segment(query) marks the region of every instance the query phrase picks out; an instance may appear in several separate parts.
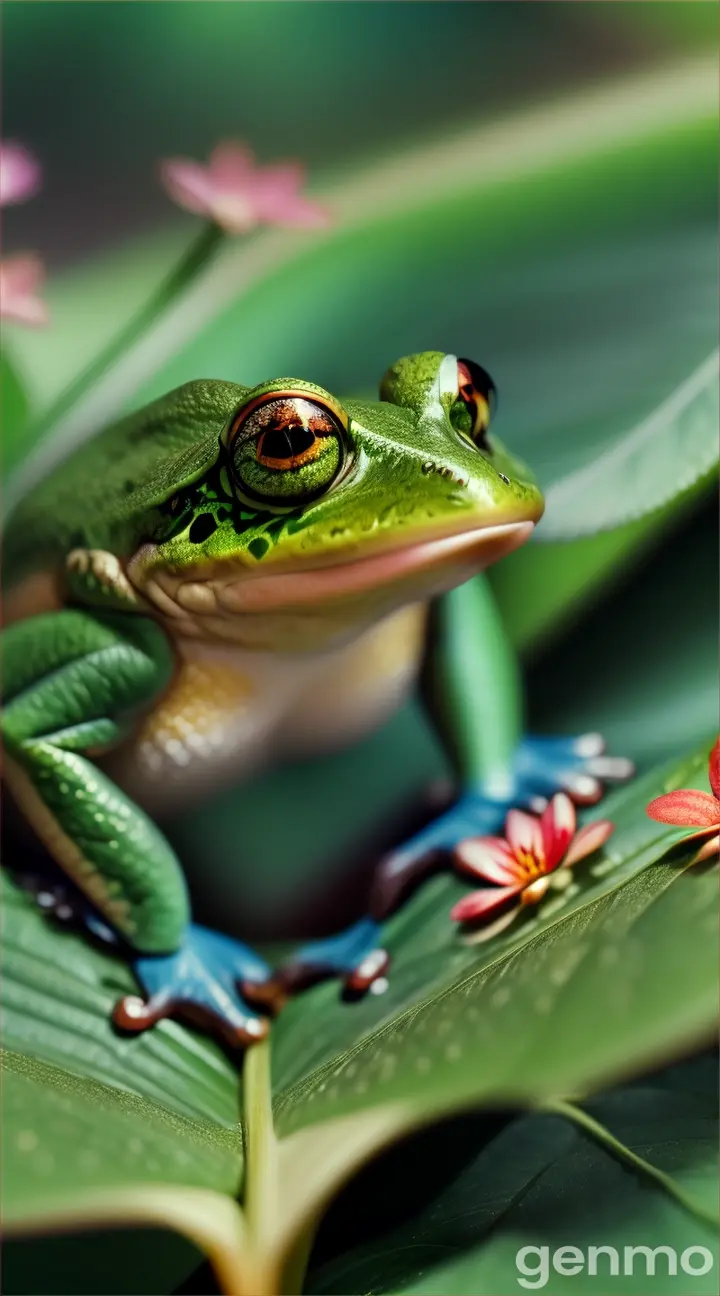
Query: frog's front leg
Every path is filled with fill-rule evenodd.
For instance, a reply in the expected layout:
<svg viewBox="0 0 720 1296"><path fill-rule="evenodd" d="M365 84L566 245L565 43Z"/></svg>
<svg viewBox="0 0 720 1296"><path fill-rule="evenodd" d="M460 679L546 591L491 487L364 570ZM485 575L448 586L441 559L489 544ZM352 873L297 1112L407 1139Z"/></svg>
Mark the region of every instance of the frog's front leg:
<svg viewBox="0 0 720 1296"><path fill-rule="evenodd" d="M580 803L592 803L602 795L603 781L627 779L634 771L630 761L605 756L602 738L595 733L572 738L522 736L522 689L515 654L507 638L486 578L477 577L446 595L437 608L436 631L426 674L428 706L458 773L459 795L452 806L380 863L372 889L368 917L345 933L302 949L281 972L288 985L301 982L304 975L334 972L359 989L368 988L389 962L382 947L380 924L412 889L440 864L463 838L501 833L507 813L514 805L538 809L557 791L564 790Z"/></svg>
<svg viewBox="0 0 720 1296"><path fill-rule="evenodd" d="M94 615L80 610L63 610L10 626L3 634L3 661L6 702L2 723L6 757L5 776L17 803L57 863L87 899L89 927L95 915L109 925L127 947L136 973L149 999L130 997L117 1006L115 1019L125 1029L141 1030L164 1016L178 1015L211 1021L233 1044L246 1043L267 1033L267 1023L246 1004L237 986L264 981L270 970L258 957L234 940L191 924L187 892L181 868L168 842L151 820L88 759L113 746L128 729L128 717L166 688L174 667L171 648L162 630L150 619L127 613Z"/></svg>

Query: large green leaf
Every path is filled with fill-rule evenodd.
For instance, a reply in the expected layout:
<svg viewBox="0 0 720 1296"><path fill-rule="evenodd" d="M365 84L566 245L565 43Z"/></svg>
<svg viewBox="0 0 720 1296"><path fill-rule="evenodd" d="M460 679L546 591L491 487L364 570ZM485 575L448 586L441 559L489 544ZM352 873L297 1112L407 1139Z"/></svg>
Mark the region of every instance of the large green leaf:
<svg viewBox="0 0 720 1296"><path fill-rule="evenodd" d="M153 1184L208 1187L235 1196L239 1190L242 1159L239 1130L228 1130L207 1119L180 1117L161 1104L6 1050L3 1075L4 1165L5 1180L4 1217L9 1225L33 1215L41 1215L77 1197L88 1200L90 1195Z"/></svg>
<svg viewBox="0 0 720 1296"><path fill-rule="evenodd" d="M209 1118L181 1116L170 1106L123 1089L124 1074L116 1074L116 1085L102 1084L72 1070L50 1066L36 1058L6 1050L2 1060L3 1215L6 1229L15 1235L50 1230L139 1224L164 1228L159 1252L150 1265L140 1264L138 1274L151 1272L156 1285L167 1272L181 1277L193 1267L194 1253L181 1234L212 1257L219 1272L233 1275L242 1263L243 1222L234 1200L241 1186L242 1144L239 1128L230 1129ZM110 1265L115 1248L113 1239L105 1247L104 1276L119 1269ZM85 1043L80 1036L68 1032L69 1043ZM176 1078L168 1071L170 1089Z"/></svg>
<svg viewBox="0 0 720 1296"><path fill-rule="evenodd" d="M655 772L607 800L606 811L618 827L602 858L579 867L575 885L545 901L524 923L481 945L466 943L447 927L447 910L462 888L447 878L432 883L388 925L386 940L396 964L391 987L383 998L366 1001L343 1015L331 1012L332 987L322 986L284 1012L275 1029L276 1116L279 1131L285 1135L306 1125L384 1104L400 1103L431 1111L478 1100L531 1102L540 1095L587 1090L689 1044L712 1029L716 1007L716 892L714 876L695 870L687 875L675 859L652 864L671 838L643 815L645 802L668 786L702 786L705 779L706 748L701 757L662 775Z"/></svg>
<svg viewBox="0 0 720 1296"><path fill-rule="evenodd" d="M578 869L577 884L544 905L518 929L479 946L462 942L448 921L447 910L461 884L442 878L427 888L389 925L388 942L397 963L388 995L351 1007L340 1004L335 986L324 986L294 1002L274 1027L280 1197L264 1244L274 1263L353 1169L397 1135L449 1111L482 1103L532 1105L557 1093L583 1091L688 1045L708 1032L715 1007L715 881L707 872L682 868L686 855L653 863L681 833L654 825L641 812L647 798L671 784L703 784L705 753L667 772L654 772L608 802L617 827L610 852ZM232 1193L240 1168L236 1136L214 1120L178 1115L177 1074L167 1070L167 1105L89 1079L86 1072L108 1067L108 1025L102 1019L101 966L116 979L115 962L97 951L89 962L83 943L54 932L53 940L66 942L58 985L77 961L75 987L85 978L83 1014L56 992L52 1013L65 1038L63 1069L43 1061L48 929L23 896L15 896L15 917L22 915L23 940L11 943L3 980L7 995L25 994L22 1045L36 1057L13 1055L6 1090L6 1139L15 1143L5 1188L5 1216L27 1227L150 1220L178 1227L212 1251L218 1237L203 1235L186 1195L212 1184L208 1218L216 1219L215 1190ZM157 1078L116 1065L115 1085L156 1089ZM196 1065L213 1047L177 1031ZM88 1058L82 1032L88 1025L103 1049ZM197 1089L184 1073L180 1087L182 1105ZM135 1043L164 1048L163 1032ZM143 1188L163 1183L161 1203ZM207 1142L201 1157L190 1150ZM20 945L28 960L16 959Z"/></svg>
<svg viewBox="0 0 720 1296"><path fill-rule="evenodd" d="M718 352L714 351L690 376L641 422L630 428L592 462L553 481L546 496L547 521L542 533L546 539L586 535L613 528L653 511L687 490L704 477L717 461L717 446L713 444L709 430L718 423Z"/></svg>
<svg viewBox="0 0 720 1296"><path fill-rule="evenodd" d="M543 1290L554 1296L568 1290L568 1278L552 1269L552 1254L562 1246L579 1247L584 1257L592 1244L617 1248L621 1273L610 1279L608 1255L598 1259L597 1275L582 1272L572 1277L571 1292L584 1294L606 1286L623 1294L654 1291L681 1296L710 1296L717 1288L716 1270L694 1279L680 1267L679 1259L686 1247L716 1248L715 1231L692 1218L687 1211L573 1127L554 1116L525 1116L506 1124L478 1116L443 1124L420 1136L370 1168L348 1189L320 1234L317 1253L332 1251L336 1257L309 1271L304 1291L311 1293L405 1292L441 1296L513 1296L523 1275L515 1259L522 1247L533 1247L524 1260L530 1275L549 1251L549 1270ZM670 1174L680 1189L712 1209L717 1205L717 1067L714 1058L703 1058L600 1096L587 1107L631 1151ZM641 1252L635 1260L633 1274L622 1274L625 1246L673 1247L677 1253L677 1274L669 1275L667 1259L659 1252L655 1276L648 1277ZM374 1225L368 1239L354 1244L366 1212ZM690 1260L702 1268L701 1255Z"/></svg>

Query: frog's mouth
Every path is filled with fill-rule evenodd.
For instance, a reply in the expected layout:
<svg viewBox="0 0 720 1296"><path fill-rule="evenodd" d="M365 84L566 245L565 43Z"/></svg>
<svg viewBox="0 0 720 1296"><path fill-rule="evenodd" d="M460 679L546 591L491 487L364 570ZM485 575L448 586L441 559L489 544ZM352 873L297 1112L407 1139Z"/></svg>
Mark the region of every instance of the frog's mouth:
<svg viewBox="0 0 720 1296"><path fill-rule="evenodd" d="M532 523L511 523L395 548L347 561L324 562L322 566L293 569L285 574L280 571L232 580L218 591L219 602L227 611L241 614L268 611L280 608L300 608L324 603L331 600L361 598L369 593L420 581L424 585L435 576L444 586L458 564L475 572L495 562L527 539L534 528Z"/></svg>
<svg viewBox="0 0 720 1296"><path fill-rule="evenodd" d="M532 520L475 528L429 540L383 549L358 557L337 551L331 560L302 563L260 571L236 559L219 560L179 571L159 562L156 547L144 545L129 562L128 575L135 588L165 617L171 619L175 631L195 636L244 640L244 631L233 629L233 625L293 619L296 624L300 619L366 623L405 604L429 600L455 587L525 543L534 529Z"/></svg>

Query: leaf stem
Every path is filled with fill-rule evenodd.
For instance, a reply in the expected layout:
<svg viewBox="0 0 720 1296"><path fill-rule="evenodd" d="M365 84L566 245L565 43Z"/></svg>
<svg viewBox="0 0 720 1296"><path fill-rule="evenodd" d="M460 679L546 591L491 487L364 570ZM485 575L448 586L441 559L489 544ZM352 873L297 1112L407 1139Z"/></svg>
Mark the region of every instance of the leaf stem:
<svg viewBox="0 0 720 1296"><path fill-rule="evenodd" d="M252 1296L273 1296L276 1291L277 1267L275 1245L278 1223L278 1148L273 1122L271 1095L271 1055L269 1038L247 1048L243 1071L243 1126L246 1161L244 1207L249 1239L256 1264L256 1286Z"/></svg>
<svg viewBox="0 0 720 1296"><path fill-rule="evenodd" d="M120 356L134 344L139 338L189 285L206 266L225 236L223 229L209 221L202 228L198 236L193 240L179 260L157 287L155 291L130 320L114 335L106 346L60 393L54 401L33 424L30 434L34 440L45 433L78 402L85 393Z"/></svg>
<svg viewBox="0 0 720 1296"><path fill-rule="evenodd" d="M610 1131L581 1108L564 1099L546 1100L538 1105L537 1111L559 1115L572 1122L609 1151L614 1156L657 1184L695 1217L716 1228L718 1221L717 1213L696 1201L671 1177L633 1151L613 1136Z"/></svg>

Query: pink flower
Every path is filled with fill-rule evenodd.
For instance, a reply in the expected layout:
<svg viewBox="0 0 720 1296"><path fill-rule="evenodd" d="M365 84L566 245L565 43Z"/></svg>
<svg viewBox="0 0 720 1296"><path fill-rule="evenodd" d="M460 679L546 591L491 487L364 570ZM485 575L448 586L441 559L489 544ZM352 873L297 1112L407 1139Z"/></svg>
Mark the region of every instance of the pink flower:
<svg viewBox="0 0 720 1296"><path fill-rule="evenodd" d="M41 184L41 169L35 158L21 145L8 142L0 144L0 206L6 206L26 201L37 192Z"/></svg>
<svg viewBox="0 0 720 1296"><path fill-rule="evenodd" d="M301 163L292 162L266 167L256 167L251 150L235 142L223 142L215 147L206 166L186 158L172 158L161 162L161 179L170 197L186 210L203 215L231 234L245 233L261 224L311 228L326 225L329 219L323 208L303 197L300 192L305 175Z"/></svg>
<svg viewBox="0 0 720 1296"><path fill-rule="evenodd" d="M36 326L45 325L48 321L48 311L44 302L36 295L36 291L44 279L44 268L39 258L33 254L19 254L5 258L0 261L0 316L5 319Z"/></svg>
<svg viewBox="0 0 720 1296"><path fill-rule="evenodd" d="M691 827L697 829L684 840L706 839L694 859L694 863L720 853L720 736L712 748L708 763L708 776L713 795L697 789L678 789L654 799L647 805L646 812L652 820L671 825Z"/></svg>
<svg viewBox="0 0 720 1296"><path fill-rule="evenodd" d="M494 917L510 908L514 917L523 905L539 903L552 883L550 875L561 867L568 868L603 845L614 830L614 825L606 820L593 821L576 833L576 817L574 805L565 793L556 794L540 818L512 809L506 817L505 838L493 837L470 838L460 842L455 851L455 860L461 870L495 885L471 893L456 904L451 912L451 918L460 922Z"/></svg>

